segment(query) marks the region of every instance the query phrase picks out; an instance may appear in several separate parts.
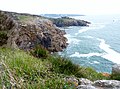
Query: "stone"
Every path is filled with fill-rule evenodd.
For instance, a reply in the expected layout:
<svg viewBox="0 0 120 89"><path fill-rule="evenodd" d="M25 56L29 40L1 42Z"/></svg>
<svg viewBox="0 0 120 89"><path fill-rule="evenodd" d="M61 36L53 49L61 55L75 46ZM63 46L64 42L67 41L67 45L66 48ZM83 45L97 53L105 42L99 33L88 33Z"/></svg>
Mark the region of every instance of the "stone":
<svg viewBox="0 0 120 89"><path fill-rule="evenodd" d="M98 89L94 87L95 86L89 85L80 85L76 88L79 89Z"/></svg>
<svg viewBox="0 0 120 89"><path fill-rule="evenodd" d="M84 78L80 78L79 81L79 85L92 85L93 83L93 82L89 80Z"/></svg>
<svg viewBox="0 0 120 89"><path fill-rule="evenodd" d="M93 85L97 87L100 87L104 89L120 89L120 81L114 80L98 80L96 81L95 81Z"/></svg>
<svg viewBox="0 0 120 89"><path fill-rule="evenodd" d="M72 77L66 77L65 79L66 83L67 81L70 85L71 83L75 85L76 88L78 85L78 80L76 78Z"/></svg>

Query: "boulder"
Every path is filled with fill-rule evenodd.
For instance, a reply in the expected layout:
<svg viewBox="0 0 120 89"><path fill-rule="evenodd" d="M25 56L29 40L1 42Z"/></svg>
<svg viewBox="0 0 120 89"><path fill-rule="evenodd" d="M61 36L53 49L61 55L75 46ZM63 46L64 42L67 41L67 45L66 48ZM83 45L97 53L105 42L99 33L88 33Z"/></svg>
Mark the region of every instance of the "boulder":
<svg viewBox="0 0 120 89"><path fill-rule="evenodd" d="M76 78L72 77L67 77L66 76L65 81L70 84L74 84L75 87L79 86L78 85L78 80Z"/></svg>
<svg viewBox="0 0 120 89"><path fill-rule="evenodd" d="M95 81L93 85L96 87L102 87L99 89L103 88L104 89L120 89L120 81L114 80L98 80L96 81Z"/></svg>
<svg viewBox="0 0 120 89"><path fill-rule="evenodd" d="M89 80L84 78L80 78L79 81L79 85L92 85L93 83L93 82Z"/></svg>
<svg viewBox="0 0 120 89"><path fill-rule="evenodd" d="M95 86L89 85L80 85L76 88L79 89L99 89L94 87Z"/></svg>

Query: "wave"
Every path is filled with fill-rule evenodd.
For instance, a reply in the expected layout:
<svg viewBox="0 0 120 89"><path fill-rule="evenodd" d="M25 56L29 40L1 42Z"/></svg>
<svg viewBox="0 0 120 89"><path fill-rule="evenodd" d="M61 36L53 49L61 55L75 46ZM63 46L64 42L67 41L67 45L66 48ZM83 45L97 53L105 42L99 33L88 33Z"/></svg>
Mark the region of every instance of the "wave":
<svg viewBox="0 0 120 89"><path fill-rule="evenodd" d="M105 24L98 23L96 24L92 24L88 26L90 27L81 27L83 28L79 30L77 34L76 32L75 35L77 35L81 33L85 32L92 29L92 30L95 29L100 29L106 26L105 25Z"/></svg>
<svg viewBox="0 0 120 89"><path fill-rule="evenodd" d="M78 53L80 52L76 52L73 54L69 56L72 57L87 57L98 56L102 56L104 54L100 53L94 53L82 54Z"/></svg>
<svg viewBox="0 0 120 89"><path fill-rule="evenodd" d="M94 64L99 64L101 63L97 61L93 61Z"/></svg>
<svg viewBox="0 0 120 89"><path fill-rule="evenodd" d="M99 56L109 60L115 63L120 64L120 53L117 52L110 48L110 45L106 44L105 40L104 39L96 38L99 42L100 40L99 48L103 50L105 52L101 53L94 53L82 54L78 53L80 52L76 52L73 54L69 56L72 57L79 57L79 58L83 57L87 57L88 58L94 56ZM95 63L97 63L96 61Z"/></svg>
<svg viewBox="0 0 120 89"><path fill-rule="evenodd" d="M102 50L106 52L105 54L100 57L102 57L111 61L115 63L120 64L120 53L117 52L110 48L110 45L106 44L105 40L103 39L98 38L96 39L100 41L100 45L99 46Z"/></svg>
<svg viewBox="0 0 120 89"><path fill-rule="evenodd" d="M89 36L83 36L81 37L93 39L94 37L87 35Z"/></svg>
<svg viewBox="0 0 120 89"><path fill-rule="evenodd" d="M71 44L70 43L76 44L80 44L78 43L82 40L77 39L73 36L69 35L71 34L67 34L64 36L68 39L67 43Z"/></svg>

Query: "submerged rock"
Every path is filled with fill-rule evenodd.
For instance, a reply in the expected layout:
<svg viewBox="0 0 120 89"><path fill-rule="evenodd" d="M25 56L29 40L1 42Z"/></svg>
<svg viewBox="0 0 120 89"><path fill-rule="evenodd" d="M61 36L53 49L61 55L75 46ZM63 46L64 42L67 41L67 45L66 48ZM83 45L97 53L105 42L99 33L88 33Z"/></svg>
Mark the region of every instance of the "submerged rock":
<svg viewBox="0 0 120 89"><path fill-rule="evenodd" d="M48 51L52 52L56 52L61 51L65 48L67 47L67 39L64 37L65 33L65 32L56 27L51 21L43 17L35 15L25 14L16 13L12 12L0 11L0 39L0 46L7 45L9 47L13 48L17 48L25 50L29 50L33 49L36 45L41 45L47 49ZM1 34L5 34L3 35L1 35Z"/></svg>

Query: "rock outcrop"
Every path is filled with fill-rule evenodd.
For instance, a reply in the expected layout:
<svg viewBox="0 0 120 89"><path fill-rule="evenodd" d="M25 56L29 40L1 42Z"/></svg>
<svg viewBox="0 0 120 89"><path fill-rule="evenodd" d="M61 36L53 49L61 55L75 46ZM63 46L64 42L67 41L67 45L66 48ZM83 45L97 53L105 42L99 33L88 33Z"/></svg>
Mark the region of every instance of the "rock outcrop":
<svg viewBox="0 0 120 89"><path fill-rule="evenodd" d="M75 85L76 86L77 84L77 87L75 88L80 89L120 89L120 81L114 80L97 80L93 82L87 79L83 78L77 78L71 77L67 77L66 80L69 84L69 82Z"/></svg>
<svg viewBox="0 0 120 89"><path fill-rule="evenodd" d="M59 27L72 26L89 26L90 22L82 20L77 20L73 18L66 17L62 17L60 18L49 18L55 25Z"/></svg>
<svg viewBox="0 0 120 89"><path fill-rule="evenodd" d="M25 50L29 50L34 48L37 45L41 45L45 47L48 51L52 52L56 52L61 51L65 48L67 47L67 40L64 36L65 32L56 27L51 21L43 17L35 15L25 14L16 13L12 12L0 11L0 46L6 45L11 48L17 48Z"/></svg>

